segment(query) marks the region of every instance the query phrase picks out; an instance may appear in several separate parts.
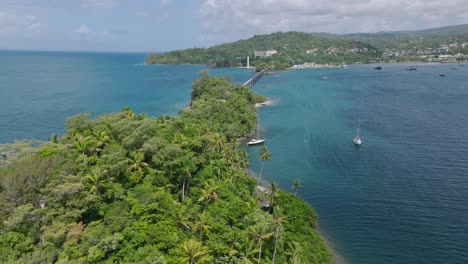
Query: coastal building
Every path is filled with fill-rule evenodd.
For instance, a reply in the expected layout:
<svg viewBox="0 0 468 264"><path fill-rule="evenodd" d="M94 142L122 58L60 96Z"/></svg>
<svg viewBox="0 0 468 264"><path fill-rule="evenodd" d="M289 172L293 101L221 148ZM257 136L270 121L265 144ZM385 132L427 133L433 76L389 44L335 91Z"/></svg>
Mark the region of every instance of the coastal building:
<svg viewBox="0 0 468 264"><path fill-rule="evenodd" d="M278 53L277 50L268 50L260 51L254 50L254 56L257 57L269 57L274 55Z"/></svg>

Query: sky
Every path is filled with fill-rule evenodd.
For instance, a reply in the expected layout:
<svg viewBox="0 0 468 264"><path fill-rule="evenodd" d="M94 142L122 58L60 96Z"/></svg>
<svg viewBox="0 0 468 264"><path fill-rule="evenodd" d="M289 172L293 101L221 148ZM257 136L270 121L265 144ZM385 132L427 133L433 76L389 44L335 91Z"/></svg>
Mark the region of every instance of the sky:
<svg viewBox="0 0 468 264"><path fill-rule="evenodd" d="M292 31L340 33L368 32L421 29L468 23L468 0L0 0L0 49L30 50L91 51L133 51L137 52L164 51L184 48L203 47L248 38L256 34L263 34L281 31Z"/></svg>

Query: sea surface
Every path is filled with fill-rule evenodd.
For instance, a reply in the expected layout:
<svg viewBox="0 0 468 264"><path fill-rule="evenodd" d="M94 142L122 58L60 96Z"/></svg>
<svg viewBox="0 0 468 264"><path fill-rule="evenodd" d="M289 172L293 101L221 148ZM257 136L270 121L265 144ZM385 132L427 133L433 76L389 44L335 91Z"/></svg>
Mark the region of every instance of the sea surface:
<svg viewBox="0 0 468 264"><path fill-rule="evenodd" d="M255 91L272 99L275 105L259 109L260 136L266 138L273 157L265 163L264 174L267 182L276 181L285 189L290 189L294 178L303 182L298 194L311 204L320 215L320 229L347 263L357 264L396 263L468 263L468 66L449 64L421 64L417 71L405 71L410 65L383 64L381 71L373 70L374 65L354 65L344 69L308 69L284 71L265 76L253 87ZM0 143L11 142L16 139L47 139L53 133L64 133L66 118L71 115L86 112L96 115L105 112L115 112L126 106L151 115L175 114L189 102L191 85L205 65L142 65L145 54L30 52L0 52ZM211 75L230 75L235 82L243 82L254 74L247 69L212 69ZM252 169L259 172L258 147L249 147ZM355 147L352 143L358 121L361 127L362 147ZM325 74L329 80L320 80Z"/></svg>
<svg viewBox="0 0 468 264"><path fill-rule="evenodd" d="M17 139L34 139L47 140L53 133L64 134L66 117L81 113L90 113L94 116L107 112L118 112L124 107L130 107L137 113L145 112L150 115L175 114L189 103L192 83L206 67L202 65L142 65L147 54L140 53L107 53L0 51L0 144L11 142ZM213 69L210 75L230 75L235 82L240 83L250 78L253 73L244 69Z"/></svg>
<svg viewBox="0 0 468 264"><path fill-rule="evenodd" d="M315 69L295 70L280 72L264 78L254 86L254 90L276 101L275 106L260 109L260 136L265 139L272 154L271 160L266 162L264 170L267 182L276 181L284 188L290 189L295 178L303 182L298 194L315 207L320 217L320 228L347 263L360 264L393 263L424 264L468 263L468 65L448 64L421 64L416 71L407 71L410 65L400 64L384 65L381 71L373 70L374 65L351 66L347 69ZM250 148L253 170L259 171L258 148ZM359 120L363 144L358 148L352 142ZM321 76L328 76L328 80L321 80Z"/></svg>

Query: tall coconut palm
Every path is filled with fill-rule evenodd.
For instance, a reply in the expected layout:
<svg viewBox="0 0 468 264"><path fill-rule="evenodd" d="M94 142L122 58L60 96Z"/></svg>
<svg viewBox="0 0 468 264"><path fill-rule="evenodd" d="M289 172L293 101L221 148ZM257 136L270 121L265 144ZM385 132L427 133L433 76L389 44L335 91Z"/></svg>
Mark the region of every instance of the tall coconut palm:
<svg viewBox="0 0 468 264"><path fill-rule="evenodd" d="M123 117L128 118L133 118L135 117L135 113L130 109L132 108L126 107L125 107L121 109L121 114L122 112Z"/></svg>
<svg viewBox="0 0 468 264"><path fill-rule="evenodd" d="M184 258L182 259L182 263L194 264L197 263L209 263L211 259L208 254L208 248L203 246L202 243L197 241L193 239L183 242L182 247L182 248L184 252Z"/></svg>
<svg viewBox="0 0 468 264"><path fill-rule="evenodd" d="M106 178L107 171L98 167L95 167L91 169L91 173L86 175L85 177L92 185L90 191L95 193L95 194L99 195L101 191L101 184L107 181L111 180L111 178Z"/></svg>
<svg viewBox="0 0 468 264"><path fill-rule="evenodd" d="M299 242L293 241L292 243L288 244L288 250L285 254L289 256L290 262L288 263L295 264L302 264L301 255L303 251L303 248Z"/></svg>
<svg viewBox="0 0 468 264"><path fill-rule="evenodd" d="M203 212L205 212L209 203L212 202L216 201L218 199L218 195L216 192L216 191L219 187L213 179L208 179L204 184L204 189L202 190L202 194L198 200L200 202L206 201L206 203Z"/></svg>
<svg viewBox="0 0 468 264"><path fill-rule="evenodd" d="M275 245L273 254L272 263L273 264L275 263L275 258L277 251L277 247L279 234L280 232L283 228L284 224L286 221L286 217L284 216L282 211L280 207L278 206L276 207L275 207L273 215L273 226L275 234Z"/></svg>
<svg viewBox="0 0 468 264"><path fill-rule="evenodd" d="M250 165L250 158L248 154L245 150L241 150L238 155L238 166L242 169L247 169Z"/></svg>
<svg viewBox="0 0 468 264"><path fill-rule="evenodd" d="M108 145L110 141L110 138L105 131L100 131L96 133L95 132L96 143L98 150L98 152L100 152L102 151L104 147Z"/></svg>
<svg viewBox="0 0 468 264"><path fill-rule="evenodd" d="M86 156L91 153L95 142L91 136L83 136L80 134L76 134L75 139L74 146L81 154Z"/></svg>
<svg viewBox="0 0 468 264"><path fill-rule="evenodd" d="M261 259L263 242L268 239L274 234L268 225L264 223L260 223L250 228L251 232L256 240L258 241L258 245L259 249L257 263L260 263Z"/></svg>
<svg viewBox="0 0 468 264"><path fill-rule="evenodd" d="M182 173L182 180L183 178L182 187L182 191L181 200L183 201L184 199L188 194L189 183L192 177L192 173L195 169L195 165L193 161L193 157L188 156L183 158L180 162Z"/></svg>
<svg viewBox="0 0 468 264"><path fill-rule="evenodd" d="M221 180L221 177L223 170L224 172L225 164L224 160L220 159L210 160L210 164L213 168L218 178L218 180Z"/></svg>
<svg viewBox="0 0 468 264"><path fill-rule="evenodd" d="M202 240L203 236L203 234L208 232L211 228L209 225L209 220L205 213L201 213L197 218L192 227L192 232L198 232L200 241Z"/></svg>
<svg viewBox="0 0 468 264"><path fill-rule="evenodd" d="M266 145L264 145L260 148L259 155L261 162L262 160L261 164L261 168L258 181L258 185L260 185L261 181L264 164L264 162L270 159L271 158L271 154Z"/></svg>
<svg viewBox="0 0 468 264"><path fill-rule="evenodd" d="M178 208L176 217L176 221L180 228L190 229L189 222L190 215L187 209L184 205L183 205Z"/></svg>
<svg viewBox="0 0 468 264"><path fill-rule="evenodd" d="M268 200L269 204L269 208L270 210L276 205L277 201L278 194L279 190L277 183L273 182L272 182L269 187Z"/></svg>
<svg viewBox="0 0 468 264"><path fill-rule="evenodd" d="M294 180L292 188L294 189L294 197L298 196L297 195L298 188L302 187L301 186L301 182L297 179L295 180Z"/></svg>
<svg viewBox="0 0 468 264"><path fill-rule="evenodd" d="M240 243L238 242L234 242L234 248L230 250L229 255L230 256L237 256L240 260L239 264L252 264L251 260L249 259L259 252L255 245L255 241L253 240L249 242Z"/></svg>
<svg viewBox="0 0 468 264"><path fill-rule="evenodd" d="M133 152L127 160L129 164L128 169L132 172L142 172L144 168L149 166L144 160L145 158L143 153L139 152Z"/></svg>

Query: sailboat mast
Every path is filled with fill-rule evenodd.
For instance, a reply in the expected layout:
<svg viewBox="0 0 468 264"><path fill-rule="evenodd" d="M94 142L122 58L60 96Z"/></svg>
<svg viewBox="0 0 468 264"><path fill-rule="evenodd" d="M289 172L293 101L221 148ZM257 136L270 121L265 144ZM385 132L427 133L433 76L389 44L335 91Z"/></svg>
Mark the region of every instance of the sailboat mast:
<svg viewBox="0 0 468 264"><path fill-rule="evenodd" d="M357 137L359 137L360 131L360 118L358 122L357 133Z"/></svg>
<svg viewBox="0 0 468 264"><path fill-rule="evenodd" d="M257 120L256 135L256 139L259 139L259 116L257 112Z"/></svg>

